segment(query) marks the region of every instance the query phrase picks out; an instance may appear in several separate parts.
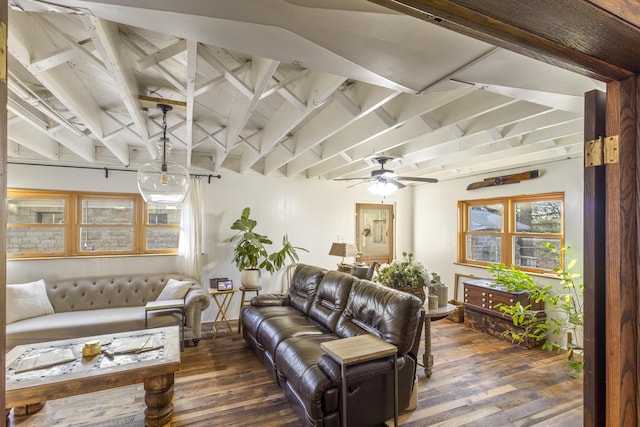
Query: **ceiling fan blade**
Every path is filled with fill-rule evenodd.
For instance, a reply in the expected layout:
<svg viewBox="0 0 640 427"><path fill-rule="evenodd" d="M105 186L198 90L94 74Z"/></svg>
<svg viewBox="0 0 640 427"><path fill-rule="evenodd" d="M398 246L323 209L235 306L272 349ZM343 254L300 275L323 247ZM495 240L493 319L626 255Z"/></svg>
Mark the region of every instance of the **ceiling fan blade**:
<svg viewBox="0 0 640 427"><path fill-rule="evenodd" d="M406 187L407 186L395 180L390 180L390 182L391 182L399 188L397 189L401 189Z"/></svg>
<svg viewBox="0 0 640 427"><path fill-rule="evenodd" d="M363 181L356 183L348 185L346 188L352 188L359 185L363 184L370 181L371 180L363 180Z"/></svg>
<svg viewBox="0 0 640 427"><path fill-rule="evenodd" d="M438 182L438 180L434 178L418 177L404 177L400 176L395 178L398 180L411 181L419 182L436 183Z"/></svg>
<svg viewBox="0 0 640 427"><path fill-rule="evenodd" d="M361 177L359 178L337 178L332 180L335 181L351 181L356 180L369 181L372 179L369 177Z"/></svg>

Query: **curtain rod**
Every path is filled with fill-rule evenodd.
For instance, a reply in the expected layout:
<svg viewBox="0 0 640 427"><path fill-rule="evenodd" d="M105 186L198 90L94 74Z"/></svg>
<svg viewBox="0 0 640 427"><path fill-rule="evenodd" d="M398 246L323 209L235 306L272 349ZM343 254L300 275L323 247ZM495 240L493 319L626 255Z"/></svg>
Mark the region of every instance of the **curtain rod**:
<svg viewBox="0 0 640 427"><path fill-rule="evenodd" d="M125 169L102 167L83 166L61 165L56 165L42 164L22 162L14 162L8 161L7 164L23 165L32 166L50 167L65 168L86 169L91 170L105 170L105 178L109 179L108 178L109 170L113 171L130 172L137 172L136 170L130 169ZM196 178L201 178L205 177L208 178L208 183L211 183L212 178L222 179L220 174L215 175L213 174L191 174L190 172L189 176Z"/></svg>

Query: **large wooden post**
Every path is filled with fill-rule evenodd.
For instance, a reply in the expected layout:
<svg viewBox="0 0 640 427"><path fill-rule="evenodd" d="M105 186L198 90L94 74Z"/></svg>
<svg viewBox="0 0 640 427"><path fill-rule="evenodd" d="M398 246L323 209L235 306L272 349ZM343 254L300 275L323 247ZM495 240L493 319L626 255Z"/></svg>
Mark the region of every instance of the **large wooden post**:
<svg viewBox="0 0 640 427"><path fill-rule="evenodd" d="M584 426L590 427L603 425L605 417L605 399L606 379L604 367L606 363L605 341L606 327L605 297L606 271L605 223L606 216L605 169L604 165L593 165L585 160L584 179L584 231L583 235L584 259L598 259L604 262L585 262L583 268L584 290L584 313L590 313L584 316ZM606 135L606 93L598 91L592 91L585 94L584 136L586 153L589 149L591 142Z"/></svg>
<svg viewBox="0 0 640 427"><path fill-rule="evenodd" d="M637 193L639 187L638 164L638 129L640 125L637 106L639 93L638 76L607 84L607 115L606 126L608 136L618 135L619 162L606 165L606 300L606 358L606 426L637 426L639 421L637 388L638 378L638 279L639 243L637 222L640 212ZM589 262L602 262L596 257Z"/></svg>
<svg viewBox="0 0 640 427"><path fill-rule="evenodd" d="M6 180L7 162L7 44L8 2L5 0L0 5L0 119L0 234L0 304L2 315L0 315L0 364L3 368L3 374L0 383L0 403L3 411L5 407L5 392L6 388L4 371L5 361L6 337L6 244L6 192L7 184ZM6 425L6 418L2 415L0 425L3 427Z"/></svg>

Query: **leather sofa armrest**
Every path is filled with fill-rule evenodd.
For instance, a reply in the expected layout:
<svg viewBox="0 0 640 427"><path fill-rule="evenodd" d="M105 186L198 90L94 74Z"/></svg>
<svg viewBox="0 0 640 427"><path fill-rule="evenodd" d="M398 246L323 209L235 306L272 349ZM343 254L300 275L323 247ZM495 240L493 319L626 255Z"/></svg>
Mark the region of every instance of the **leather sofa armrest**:
<svg viewBox="0 0 640 427"><path fill-rule="evenodd" d="M388 358L378 359L347 366L347 384L353 384L365 380L370 377L389 373L393 372L393 366L391 357ZM340 364L331 358L329 355L323 354L318 359L318 365L323 372L331 379L333 385L339 386L341 383L341 371ZM405 363L404 356L397 359L398 370L401 370Z"/></svg>
<svg viewBox="0 0 640 427"><path fill-rule="evenodd" d="M258 306L256 307L265 306L285 306L290 305L290 300L288 295L284 294L262 294L256 296L252 298L250 302L252 306Z"/></svg>
<svg viewBox="0 0 640 427"><path fill-rule="evenodd" d="M204 291L200 284L194 282L189 289L184 299L185 301L185 322L187 327L191 328L194 339L201 339L201 331L202 313L210 304L210 298L208 293Z"/></svg>

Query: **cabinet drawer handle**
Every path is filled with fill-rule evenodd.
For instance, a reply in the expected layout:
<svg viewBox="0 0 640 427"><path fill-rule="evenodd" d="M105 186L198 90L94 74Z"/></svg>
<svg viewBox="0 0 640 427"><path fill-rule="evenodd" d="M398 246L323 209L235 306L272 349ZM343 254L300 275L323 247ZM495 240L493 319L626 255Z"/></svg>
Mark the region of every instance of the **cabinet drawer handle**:
<svg viewBox="0 0 640 427"><path fill-rule="evenodd" d="M514 302L514 301L511 297L509 301L512 303Z"/></svg>
<svg viewBox="0 0 640 427"><path fill-rule="evenodd" d="M485 296L487 294L484 292L482 292L482 296Z"/></svg>
<svg viewBox="0 0 640 427"><path fill-rule="evenodd" d="M482 307L484 308L487 306L484 304L482 304Z"/></svg>
<svg viewBox="0 0 640 427"><path fill-rule="evenodd" d="M487 300L484 298L482 298L482 301L484 302Z"/></svg>
<svg viewBox="0 0 640 427"><path fill-rule="evenodd" d="M490 292L489 297L493 297L493 296Z"/></svg>

